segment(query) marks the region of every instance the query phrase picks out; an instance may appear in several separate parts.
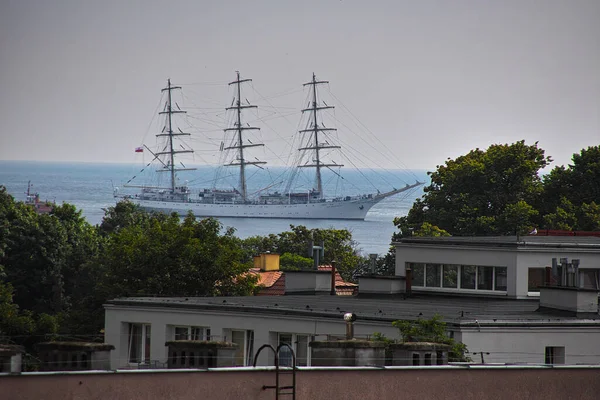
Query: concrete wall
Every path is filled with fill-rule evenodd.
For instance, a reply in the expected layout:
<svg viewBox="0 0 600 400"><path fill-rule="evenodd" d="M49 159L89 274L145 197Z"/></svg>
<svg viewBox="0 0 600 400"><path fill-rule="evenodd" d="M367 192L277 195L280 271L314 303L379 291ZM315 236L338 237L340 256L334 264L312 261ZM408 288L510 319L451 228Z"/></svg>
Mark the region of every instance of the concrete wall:
<svg viewBox="0 0 600 400"><path fill-rule="evenodd" d="M406 289L406 281L403 279L393 279L393 277L362 276L358 277L359 285L359 294L379 294L392 295L405 293Z"/></svg>
<svg viewBox="0 0 600 400"><path fill-rule="evenodd" d="M285 271L285 291L287 294L300 293L305 293L324 292L329 293L331 288L331 271Z"/></svg>
<svg viewBox="0 0 600 400"><path fill-rule="evenodd" d="M573 312L594 313L597 315L598 311L598 292L589 290L580 290L568 288L554 287L546 287L541 288L540 299L540 306Z"/></svg>
<svg viewBox="0 0 600 400"><path fill-rule="evenodd" d="M455 334L455 338L466 343L470 352L490 352L484 356L485 362L500 363L514 362L529 363L544 363L545 347L565 347L565 364L595 364L600 363L600 327L508 327L488 327L484 325L479 328L463 328L462 332ZM474 355L473 360L479 363L480 355Z"/></svg>
<svg viewBox="0 0 600 400"><path fill-rule="evenodd" d="M151 359L164 364L167 360L167 348L164 342L175 339L169 336L169 325L210 327L211 333L215 340L231 340L231 337L226 337L231 329L242 330L252 330L254 334L254 352L263 344L271 344L277 347L277 332L316 335L325 335L329 334L345 336L345 324L340 313L339 321L310 317L278 315L254 315L247 313L233 312L221 313L214 311L168 308L155 308L108 306L105 313L105 342L114 345L116 349L111 352L111 365L113 369L127 367L128 331L128 323L142 323L151 324ZM363 337L379 331L392 339L399 338L398 330L389 323L380 323L365 321L357 321L354 326L356 337ZM273 365L272 357L269 352L262 351L257 365ZM310 297L307 297L307 304L310 304Z"/></svg>
<svg viewBox="0 0 600 400"><path fill-rule="evenodd" d="M535 399L554 400L573 399L586 400L597 399L600 392L600 368L486 368L428 367L422 368L402 367L381 369L326 369L300 370L297 375L297 400L366 399L385 400L389 399L420 400L507 399L516 400ZM202 371L139 372L92 374L71 373L67 374L25 374L18 376L0 375L1 397L13 400L31 400L35 399L58 400L85 399L89 400L184 399L209 399L264 400L276 398L273 390L263 390L263 385L275 385L275 375L273 371L239 369L235 371L220 370Z"/></svg>

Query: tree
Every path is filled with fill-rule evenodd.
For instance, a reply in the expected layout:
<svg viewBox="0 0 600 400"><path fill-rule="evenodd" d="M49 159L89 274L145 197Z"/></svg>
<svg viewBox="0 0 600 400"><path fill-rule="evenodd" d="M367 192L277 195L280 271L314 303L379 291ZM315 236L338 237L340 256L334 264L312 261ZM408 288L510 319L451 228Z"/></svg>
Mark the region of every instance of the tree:
<svg viewBox="0 0 600 400"><path fill-rule="evenodd" d="M99 261L101 269L105 271L106 277L103 283L108 298L114 297L147 295L156 296L191 296L246 295L252 293L256 278L246 273L251 265L242 261L243 254L231 229L221 234L221 225L217 220L208 218L198 221L190 212L182 222L177 214L167 216L160 214L151 215L137 223L125 226L113 232L109 237L102 257Z"/></svg>
<svg viewBox="0 0 600 400"><path fill-rule="evenodd" d="M126 200L117 202L117 204L106 209L105 214L99 228L101 233L105 235L116 232L125 227L142 223L147 220L150 214L141 209L138 205Z"/></svg>
<svg viewBox="0 0 600 400"><path fill-rule="evenodd" d="M596 211L600 202L600 146L591 146L577 153L573 154L572 159L573 163L566 168L562 166L556 167L543 178L544 191L541 201L540 209L544 215L542 228L549 229L588 230L600 230L600 214Z"/></svg>
<svg viewBox="0 0 600 400"><path fill-rule="evenodd" d="M400 229L399 236L409 236L411 228L417 232L425 221L452 235L512 234L530 228L537 216L534 206L543 190L542 183L537 172L552 161L537 144L527 146L523 140L512 144L492 145L486 150L476 149L454 160L448 159L444 165L438 165L436 171L427 173L431 176L431 184L425 188L423 197L416 201L406 217L398 218L395 222Z"/></svg>
<svg viewBox="0 0 600 400"><path fill-rule="evenodd" d="M352 280L354 273L362 258L358 253L355 242L350 231L343 229L309 229L304 226L290 225L290 231L282 232L276 235L272 234L264 237L255 236L242 241L246 257L269 251L275 253L283 254L288 253L304 257L309 256L309 246L311 241L316 245L324 244L324 257L320 261L322 265L336 261L337 269L345 280Z"/></svg>
<svg viewBox="0 0 600 400"><path fill-rule="evenodd" d="M416 321L400 320L394 321L391 325L399 329L403 342L430 342L450 345L449 356L449 361L454 362L458 362L471 361L466 356L467 348L464 343L458 342L448 336L446 323L442 319L440 315L436 314L430 320L420 318Z"/></svg>
<svg viewBox="0 0 600 400"><path fill-rule="evenodd" d="M58 329L58 324L56 318L47 314L42 314L36 315L32 312L28 310L21 311L18 305L13 302L13 290L12 285L0 282L0 338L3 342L14 343L30 347L34 344L45 340L55 334Z"/></svg>
<svg viewBox="0 0 600 400"><path fill-rule="evenodd" d="M313 268L313 261L311 258L303 257L301 255L289 253L285 253L280 256L280 269L286 271L309 270Z"/></svg>

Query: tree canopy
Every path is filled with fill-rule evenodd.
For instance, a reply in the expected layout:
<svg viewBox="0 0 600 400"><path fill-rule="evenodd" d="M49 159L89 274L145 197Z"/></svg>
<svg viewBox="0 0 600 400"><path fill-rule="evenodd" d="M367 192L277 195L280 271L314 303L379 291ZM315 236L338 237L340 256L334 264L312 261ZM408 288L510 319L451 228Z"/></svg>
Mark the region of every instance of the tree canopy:
<svg viewBox="0 0 600 400"><path fill-rule="evenodd" d="M242 240L242 245L245 249L245 253L249 256L263 252L271 252L283 255L287 253L296 255L307 259L309 255L309 246L312 241L316 245L324 244L324 257L320 260L321 264L328 264L336 260L336 267L344 279L352 280L356 267L365 260L359 254L356 243L352 238L351 232L345 229L310 229L301 225L290 225L290 231L283 232L266 236L255 236ZM302 265L308 267L308 263L296 257L295 261L291 261L289 256L285 256L283 260L284 265L293 264L301 269Z"/></svg>
<svg viewBox="0 0 600 400"><path fill-rule="evenodd" d="M523 140L512 144L492 145L486 150L476 149L455 159L449 159L430 173L431 184L424 189L424 195L414 203L407 216L396 218L394 223L400 230L394 239L427 229L432 236L444 231L452 235L511 235L528 233L533 228L578 230L600 230L600 146L590 147L573 156L573 164L566 167L557 166L541 179L541 171L553 161L537 144L527 145Z"/></svg>

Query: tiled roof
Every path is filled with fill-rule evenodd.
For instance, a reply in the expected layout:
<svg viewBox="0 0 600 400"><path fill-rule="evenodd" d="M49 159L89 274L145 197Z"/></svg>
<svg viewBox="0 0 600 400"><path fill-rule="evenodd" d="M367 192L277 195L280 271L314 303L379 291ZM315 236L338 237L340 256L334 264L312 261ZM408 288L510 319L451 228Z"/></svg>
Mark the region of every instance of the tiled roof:
<svg viewBox="0 0 600 400"><path fill-rule="evenodd" d="M260 268L251 268L249 272L258 276L258 280L257 284L262 287L257 294L257 296L280 296L285 295L285 271L261 271ZM337 295L351 295L356 294L358 285L344 281L340 274L336 271L335 281L336 291ZM319 271L331 271L331 266L319 266Z"/></svg>

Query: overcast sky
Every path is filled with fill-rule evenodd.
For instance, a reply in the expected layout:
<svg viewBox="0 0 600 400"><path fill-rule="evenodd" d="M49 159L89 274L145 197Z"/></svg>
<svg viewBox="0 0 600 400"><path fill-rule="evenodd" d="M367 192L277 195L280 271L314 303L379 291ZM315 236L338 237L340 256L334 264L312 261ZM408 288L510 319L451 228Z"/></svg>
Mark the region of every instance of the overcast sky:
<svg viewBox="0 0 600 400"><path fill-rule="evenodd" d="M205 82L226 84L238 69L274 107L305 107L302 86L313 74L330 81L331 92L409 168L432 168L473 148L525 139L529 143L537 142L559 165L568 163L573 152L600 142L600 0L453 0L331 1L323 0L265 1L43 0L0 0L0 159L123 162L135 162L133 150L149 135L148 128L167 78L182 84ZM227 106L231 99L226 85L191 85L186 94L199 105L203 92L214 107ZM269 123L282 136L293 135L300 115L290 114L285 121L274 119ZM356 147L361 146L340 126L339 134ZM299 89L296 93L278 97L274 95ZM206 129L200 120L194 120L199 130ZM198 162L211 160L199 156Z"/></svg>

